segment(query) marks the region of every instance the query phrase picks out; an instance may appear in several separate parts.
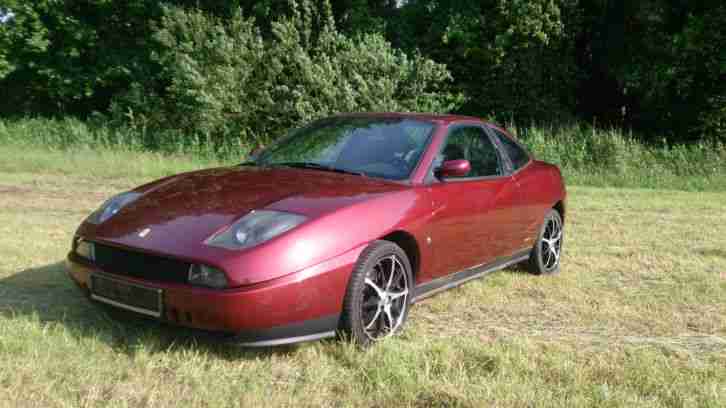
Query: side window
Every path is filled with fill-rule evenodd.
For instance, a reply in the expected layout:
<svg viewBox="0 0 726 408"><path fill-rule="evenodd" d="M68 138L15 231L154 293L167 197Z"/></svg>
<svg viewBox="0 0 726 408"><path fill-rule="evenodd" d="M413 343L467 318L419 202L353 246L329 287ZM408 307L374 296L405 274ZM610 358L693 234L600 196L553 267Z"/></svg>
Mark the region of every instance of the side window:
<svg viewBox="0 0 726 408"><path fill-rule="evenodd" d="M437 160L438 165L444 161L462 159L469 160L471 167L471 171L465 178L496 176L503 174L501 162L496 148L482 128L473 126L461 126L453 129L448 135L445 146Z"/></svg>
<svg viewBox="0 0 726 408"><path fill-rule="evenodd" d="M495 128L490 128L496 135L512 163L514 172L528 163L530 159L529 154L521 147L507 136Z"/></svg>

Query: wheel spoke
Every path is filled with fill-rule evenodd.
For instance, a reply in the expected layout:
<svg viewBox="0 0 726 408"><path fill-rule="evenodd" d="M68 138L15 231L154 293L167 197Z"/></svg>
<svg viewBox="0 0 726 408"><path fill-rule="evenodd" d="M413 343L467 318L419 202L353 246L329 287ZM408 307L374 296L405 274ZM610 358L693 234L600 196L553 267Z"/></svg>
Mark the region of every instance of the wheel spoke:
<svg viewBox="0 0 726 408"><path fill-rule="evenodd" d="M557 263L557 253L553 247L551 247L549 252L550 256L547 258L551 260L551 262L548 262L547 266L548 268L556 265Z"/></svg>
<svg viewBox="0 0 726 408"><path fill-rule="evenodd" d="M364 282L375 290L376 294L379 298L380 299L384 299L385 297L385 292L378 286L369 278L366 278Z"/></svg>
<svg viewBox="0 0 726 408"><path fill-rule="evenodd" d="M388 292L388 294L391 300L395 300L402 297L407 295L408 294L408 290L406 289L400 292Z"/></svg>
<svg viewBox="0 0 726 408"><path fill-rule="evenodd" d="M366 330L370 330L379 318L382 307L378 307L372 319L371 320L365 327Z"/></svg>
<svg viewBox="0 0 726 408"><path fill-rule="evenodd" d="M551 246L551 245L548 240L544 239L542 241L542 245L541 249L542 253L548 253Z"/></svg>
<svg viewBox="0 0 726 408"><path fill-rule="evenodd" d="M388 319L389 325L389 332L393 332L394 328L395 329L394 325L395 326L394 320L391 313L390 307L388 308L384 308L384 312L387 319Z"/></svg>
<svg viewBox="0 0 726 408"><path fill-rule="evenodd" d="M544 266L547 268L549 268L551 257L551 251L547 250L546 253L544 261Z"/></svg>
<svg viewBox="0 0 726 408"><path fill-rule="evenodd" d="M393 281L396 269L396 259L395 255L394 255L389 258L391 262L391 266L389 278L385 288L387 290L389 290Z"/></svg>

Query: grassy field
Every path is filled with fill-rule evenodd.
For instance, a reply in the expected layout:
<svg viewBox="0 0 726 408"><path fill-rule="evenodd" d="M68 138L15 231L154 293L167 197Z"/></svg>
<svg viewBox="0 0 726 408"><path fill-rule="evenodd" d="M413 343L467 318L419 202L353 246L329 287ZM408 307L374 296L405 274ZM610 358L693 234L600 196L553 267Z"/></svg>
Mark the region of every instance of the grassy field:
<svg viewBox="0 0 726 408"><path fill-rule="evenodd" d="M132 407L219 406L486 406L587 406L706 407L726 405L726 193L571 187L562 273L549 277L534 277L515 268L498 273L421 302L414 307L404 334L364 352L332 340L278 349L247 350L196 339L184 331L140 321L120 325L84 299L64 274L63 261L76 225L107 196L166 173L215 164L180 156L83 150L59 152L0 146L0 395L0 406L128 406Z"/></svg>

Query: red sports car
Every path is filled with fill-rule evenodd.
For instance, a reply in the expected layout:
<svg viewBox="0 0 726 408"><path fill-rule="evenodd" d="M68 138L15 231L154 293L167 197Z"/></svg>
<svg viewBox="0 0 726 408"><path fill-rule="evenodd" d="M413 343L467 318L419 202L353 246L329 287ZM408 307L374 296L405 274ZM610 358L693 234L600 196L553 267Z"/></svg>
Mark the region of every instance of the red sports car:
<svg viewBox="0 0 726 408"><path fill-rule="evenodd" d="M82 223L74 238L68 260L70 276L92 300L174 324L216 332L247 346L265 346L320 339L341 333L363 346L401 331L413 302L504 267L526 261L536 275L558 271L562 247L566 192L558 167L536 160L503 129L475 118L449 115L380 113L340 115L317 121L288 134L240 165L185 173L155 181L109 199Z"/></svg>

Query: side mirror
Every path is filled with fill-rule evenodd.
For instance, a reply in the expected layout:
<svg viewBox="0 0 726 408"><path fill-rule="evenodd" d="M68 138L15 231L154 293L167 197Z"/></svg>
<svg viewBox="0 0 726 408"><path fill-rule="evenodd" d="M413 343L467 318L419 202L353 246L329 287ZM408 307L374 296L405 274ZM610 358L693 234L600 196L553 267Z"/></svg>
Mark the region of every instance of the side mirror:
<svg viewBox="0 0 726 408"><path fill-rule="evenodd" d="M441 178L454 177L463 177L467 175L471 170L471 166L469 160L460 159L458 160L452 160L443 162L441 166L436 170L436 175Z"/></svg>

